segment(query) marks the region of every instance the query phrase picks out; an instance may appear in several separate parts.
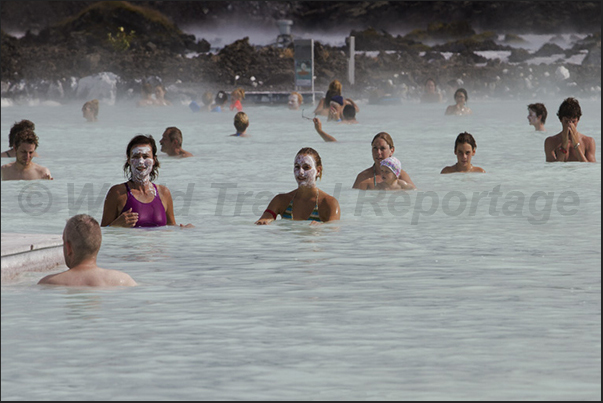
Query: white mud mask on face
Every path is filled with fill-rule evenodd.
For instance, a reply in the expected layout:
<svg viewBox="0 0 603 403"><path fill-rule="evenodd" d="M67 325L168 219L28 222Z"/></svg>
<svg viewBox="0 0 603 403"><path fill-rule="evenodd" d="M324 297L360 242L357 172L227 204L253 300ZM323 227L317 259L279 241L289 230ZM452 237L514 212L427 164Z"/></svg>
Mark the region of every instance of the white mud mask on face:
<svg viewBox="0 0 603 403"><path fill-rule="evenodd" d="M154 161L151 146L136 146L131 151L130 163L132 175L132 181L141 184L150 184L150 174L152 171L154 165Z"/></svg>
<svg viewBox="0 0 603 403"><path fill-rule="evenodd" d="M316 187L317 171L316 165L314 159L309 155L297 155L295 160L294 167L294 174L299 186L312 187Z"/></svg>

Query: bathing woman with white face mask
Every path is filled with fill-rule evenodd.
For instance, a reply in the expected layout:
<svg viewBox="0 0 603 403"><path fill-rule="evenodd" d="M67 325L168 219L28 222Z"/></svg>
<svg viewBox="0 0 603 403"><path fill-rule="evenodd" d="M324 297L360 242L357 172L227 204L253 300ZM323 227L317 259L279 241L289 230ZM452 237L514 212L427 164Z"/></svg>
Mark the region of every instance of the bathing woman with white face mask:
<svg viewBox="0 0 603 403"><path fill-rule="evenodd" d="M127 182L113 186L109 191L105 200L101 226L138 227L151 227L171 225L177 225L175 220L171 193L167 187L160 185L156 185L152 182L158 175L159 162L157 158L157 146L152 136L136 135L127 146L127 160L124 166L124 173L130 178ZM190 223L185 227L193 227Z"/></svg>
<svg viewBox="0 0 603 403"><path fill-rule="evenodd" d="M261 217L255 224L260 225L266 225L275 220L279 214L282 219L301 220L306 220L314 222L326 222L340 219L340 208L337 200L317 187L316 182L322 175L322 163L319 155L313 148L302 148L297 154L294 161L294 175L299 187L289 193L279 194L274 197Z"/></svg>

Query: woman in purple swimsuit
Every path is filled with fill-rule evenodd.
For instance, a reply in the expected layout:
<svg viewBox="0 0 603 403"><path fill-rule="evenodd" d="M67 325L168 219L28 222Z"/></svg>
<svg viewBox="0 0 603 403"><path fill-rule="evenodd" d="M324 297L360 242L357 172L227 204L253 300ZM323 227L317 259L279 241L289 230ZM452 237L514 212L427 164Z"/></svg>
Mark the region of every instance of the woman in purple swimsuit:
<svg viewBox="0 0 603 403"><path fill-rule="evenodd" d="M127 160L124 166L124 172L130 178L127 182L113 186L109 191L105 200L101 226L140 227L153 227L171 225L176 225L174 214L172 197L168 187L151 183L157 176L160 165L157 156L157 146L152 136L136 135L127 146ZM187 223L186 227L193 226Z"/></svg>

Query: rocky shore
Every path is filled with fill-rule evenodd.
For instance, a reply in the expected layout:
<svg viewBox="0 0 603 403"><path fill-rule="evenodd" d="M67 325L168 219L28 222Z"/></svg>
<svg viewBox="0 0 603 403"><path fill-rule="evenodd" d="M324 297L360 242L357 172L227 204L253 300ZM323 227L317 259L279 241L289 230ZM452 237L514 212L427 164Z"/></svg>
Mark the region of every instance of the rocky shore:
<svg viewBox="0 0 603 403"><path fill-rule="evenodd" d="M116 77L116 100L135 98L139 95L141 81L151 77L168 87L168 97L177 102L200 98L202 91L230 90L241 86L247 91L291 91L294 84L293 47L255 46L246 37L212 51L209 41L181 32L173 15L169 17L156 8L146 7L142 3L171 3L167 2L85 2L76 14L18 38L5 33L4 17L11 11L2 4L1 65L2 98L17 103L35 99L65 102L90 95L77 89L83 79L109 73ZM411 100L419 98L425 78L434 76L443 90L450 91L459 86L466 87L474 99L491 97L524 98L550 97L558 94L600 98L601 80L600 2L592 9L592 2L566 2L580 8L582 14L573 13L573 18L587 22L569 38L558 35L534 52L522 48L523 36L501 28L477 31L474 21L431 22L404 35L391 35L386 30L367 27L349 30L356 43L355 84L348 83L348 46L339 47L315 42L315 89L325 90L332 79L339 79L350 96L371 100L386 96L395 96ZM255 11L265 19L306 16L295 24L308 20L328 21L327 11L302 4L319 2L172 2L180 3L252 3L256 4L273 3L271 11ZM369 22L386 11L401 6L396 3L437 3L433 2L364 2L364 8L353 2L358 18ZM332 7L330 11L351 20L349 8L339 9ZM598 27L586 30L593 18L593 9L598 11ZM444 8L455 2L438 2ZM483 16L478 22L483 25L489 19ZM555 20L555 15L548 15L549 20ZM182 23L191 22L180 16Z"/></svg>

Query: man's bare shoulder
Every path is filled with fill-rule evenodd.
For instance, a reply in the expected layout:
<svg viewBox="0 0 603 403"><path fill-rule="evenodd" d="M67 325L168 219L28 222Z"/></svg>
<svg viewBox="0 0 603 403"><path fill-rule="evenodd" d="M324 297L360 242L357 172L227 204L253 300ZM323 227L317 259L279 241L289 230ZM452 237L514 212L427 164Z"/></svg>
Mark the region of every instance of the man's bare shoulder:
<svg viewBox="0 0 603 403"><path fill-rule="evenodd" d="M70 269L60 273L49 275L41 279L37 284L44 285L70 286L81 287L106 287L129 286L136 286L137 284L129 275L118 270L110 269L105 269L97 267L97 268L80 271L76 269Z"/></svg>
<svg viewBox="0 0 603 403"><path fill-rule="evenodd" d="M456 168L453 164L453 166L447 166L441 170L441 174L447 174L456 172Z"/></svg>
<svg viewBox="0 0 603 403"><path fill-rule="evenodd" d="M106 286L136 286L137 284L132 278L131 276L124 272L118 270L110 269L101 269L104 273L104 281Z"/></svg>

